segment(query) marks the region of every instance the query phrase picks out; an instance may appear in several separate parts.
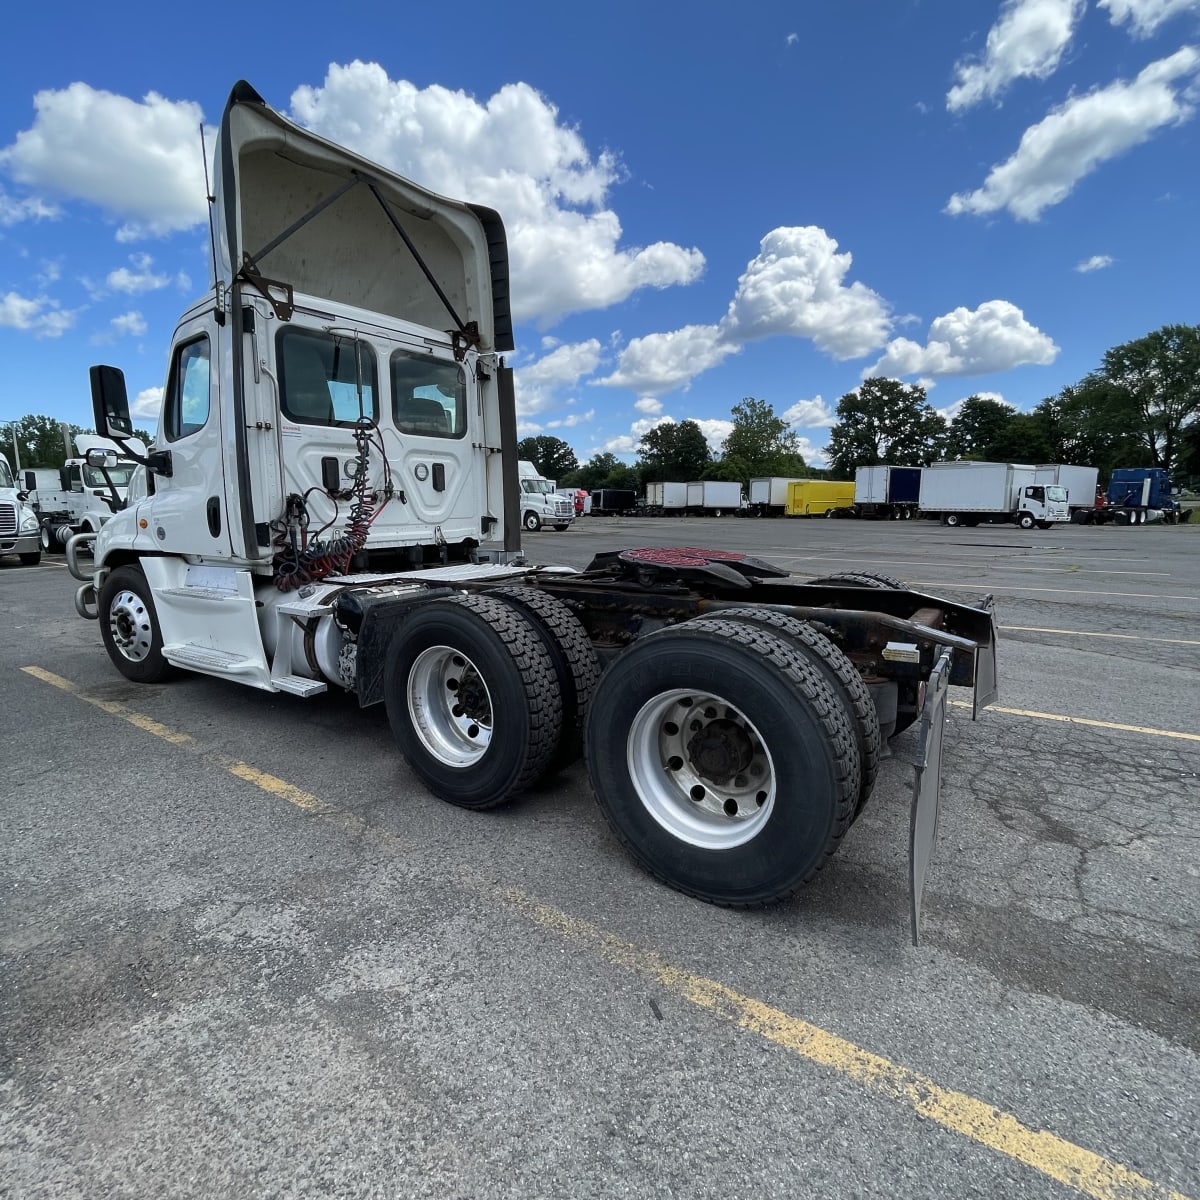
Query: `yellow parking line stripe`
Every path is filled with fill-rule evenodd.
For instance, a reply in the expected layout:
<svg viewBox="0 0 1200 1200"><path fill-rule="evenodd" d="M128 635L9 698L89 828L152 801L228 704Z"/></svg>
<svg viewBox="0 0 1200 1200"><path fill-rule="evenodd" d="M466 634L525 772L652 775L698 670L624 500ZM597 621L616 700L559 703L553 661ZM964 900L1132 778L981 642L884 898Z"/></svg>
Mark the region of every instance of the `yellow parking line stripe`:
<svg viewBox="0 0 1200 1200"><path fill-rule="evenodd" d="M685 1001L816 1064L831 1069L887 1099L901 1103L952 1132L1002 1154L1098 1200L1189 1200L1184 1194L1165 1187L1120 1164L1048 1132L1033 1129L1014 1116L962 1092L941 1087L931 1079L718 982L673 966L654 952L625 941L595 925L541 903L517 888L500 890L501 899L531 921L620 968L647 977ZM311 794L241 761L202 750L193 738L120 704L87 695L75 683L37 666L26 666L23 672L158 737L197 752L227 771L300 808L339 819L348 816ZM491 886L482 880L472 885L491 892Z"/></svg>
<svg viewBox="0 0 1200 1200"><path fill-rule="evenodd" d="M969 1095L941 1087L931 1079L722 984L671 965L655 953L622 940L598 927L546 905L515 889L501 895L536 925L581 945L616 966L650 979L684 1000L819 1065L829 1067L873 1092L903 1104L947 1129L1009 1157L1097 1200L1129 1200L1133 1197L1187 1200L1181 1193L1162 1186L1122 1165L1047 1132L1030 1128L1015 1117Z"/></svg>
<svg viewBox="0 0 1200 1200"><path fill-rule="evenodd" d="M1200 640L1158 638L1141 635L1035 627L1027 627L1002 625L998 627L1001 631L1021 631L1101 638L1118 639L1193 646L1200 646Z"/></svg>
<svg viewBox="0 0 1200 1200"><path fill-rule="evenodd" d="M22 671L91 705L171 744L198 752L215 766L245 781L302 809L312 812L330 812L330 807L313 795L279 778L234 758L201 748L190 735L174 730L147 716L118 703L87 695L72 682L37 666L25 666Z"/></svg>
<svg viewBox="0 0 1200 1200"><path fill-rule="evenodd" d="M1200 734L1146 727L1051 713L989 705L986 711L1051 721L1162 737L1200 742ZM972 708L971 702L950 699L949 704L956 707Z"/></svg>

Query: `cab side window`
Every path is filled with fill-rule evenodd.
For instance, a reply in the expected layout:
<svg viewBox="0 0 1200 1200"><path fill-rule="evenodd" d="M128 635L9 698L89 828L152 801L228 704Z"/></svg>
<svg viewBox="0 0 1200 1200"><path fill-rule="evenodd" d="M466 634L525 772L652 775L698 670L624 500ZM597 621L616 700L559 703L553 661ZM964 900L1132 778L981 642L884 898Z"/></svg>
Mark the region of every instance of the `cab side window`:
<svg viewBox="0 0 1200 1200"><path fill-rule="evenodd" d="M299 328L285 328L278 334L277 349L280 373L281 409L284 416L296 422L317 425L352 424L361 417L376 421L376 361L374 351L359 339Z"/></svg>
<svg viewBox="0 0 1200 1200"><path fill-rule="evenodd" d="M390 364L393 399L393 418L398 430L405 434L446 438L462 438L466 431L466 394L464 372L455 362L398 351L392 355Z"/></svg>
<svg viewBox="0 0 1200 1200"><path fill-rule="evenodd" d="M163 414L163 435L168 442L177 441L199 431L207 422L210 412L210 350L207 335L177 347L173 360L167 386L167 394Z"/></svg>

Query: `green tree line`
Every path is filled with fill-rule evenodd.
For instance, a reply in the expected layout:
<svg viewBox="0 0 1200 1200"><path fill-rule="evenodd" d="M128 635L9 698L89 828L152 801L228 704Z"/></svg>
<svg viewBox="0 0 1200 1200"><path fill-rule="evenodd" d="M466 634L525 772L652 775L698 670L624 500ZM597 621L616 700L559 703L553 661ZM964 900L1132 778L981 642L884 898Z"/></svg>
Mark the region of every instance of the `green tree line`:
<svg viewBox="0 0 1200 1200"><path fill-rule="evenodd" d="M766 401L749 397L732 407L733 427L717 455L711 453L700 427L693 421L661 424L641 437L636 461L631 465L604 451L580 465L567 443L549 436L522 441L521 457L537 462L543 473L569 486L642 489L649 482L749 478L768 475L852 478L858 467L872 465L923 465L945 459L1028 462L1060 462L1096 466L1105 480L1115 467L1161 466L1183 482L1200 477L1200 326L1169 325L1107 351L1097 369L1024 413L987 396L969 396L949 423L932 407L922 386L882 377L870 378L839 399L828 446L829 469L810 469L800 453L798 439Z"/></svg>
<svg viewBox="0 0 1200 1200"><path fill-rule="evenodd" d="M14 441L20 468L60 468L68 457L75 457L74 440L77 434L90 434L94 432L91 428L57 421L47 416L30 414L2 427L3 435L0 439L0 450L10 461L14 456ZM153 445L154 436L144 430L134 429L133 436L147 446ZM16 469L18 464L11 461L10 466Z"/></svg>

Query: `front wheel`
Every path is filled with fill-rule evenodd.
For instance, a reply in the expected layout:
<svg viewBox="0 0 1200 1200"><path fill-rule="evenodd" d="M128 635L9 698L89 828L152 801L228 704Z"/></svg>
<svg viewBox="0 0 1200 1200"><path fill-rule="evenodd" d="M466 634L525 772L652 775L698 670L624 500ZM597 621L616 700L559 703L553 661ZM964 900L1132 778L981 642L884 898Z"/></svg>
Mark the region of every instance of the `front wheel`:
<svg viewBox="0 0 1200 1200"><path fill-rule="evenodd" d="M99 622L103 641L112 662L125 677L139 683L157 683L168 677L174 668L162 655L162 636L150 588L141 569L135 566L124 566L111 571L101 589L98 604Z"/></svg>
<svg viewBox="0 0 1200 1200"><path fill-rule="evenodd" d="M1028 530L1034 528L1036 521L1032 514L1027 512L1023 512L1019 515L1017 523L1021 529Z"/></svg>
<svg viewBox="0 0 1200 1200"><path fill-rule="evenodd" d="M525 530L531 532L538 531L541 527L541 521L536 512L530 510L525 513L523 519L522 523Z"/></svg>
<svg viewBox="0 0 1200 1200"><path fill-rule="evenodd" d="M669 627L636 641L602 676L586 722L586 752L592 788L611 827L642 867L674 888L712 903L743 907L769 904L789 896L832 856L850 823L858 796L861 771L856 740L841 702L818 668L783 638L745 622L713 619Z"/></svg>
<svg viewBox="0 0 1200 1200"><path fill-rule="evenodd" d="M40 562L42 553L40 549L36 551L21 553L19 555L19 559L22 565L29 566L37 566Z"/></svg>
<svg viewBox="0 0 1200 1200"><path fill-rule="evenodd" d="M544 772L559 742L563 712L553 659L530 620L509 602L482 595L462 595L423 603L401 624L385 668L384 695L388 719L399 747L413 770L437 797L464 808L483 809L499 805L532 785Z"/></svg>
<svg viewBox="0 0 1200 1200"><path fill-rule="evenodd" d="M42 524L40 531L40 541L43 553L50 553L55 547L55 539L54 539L51 526L47 524Z"/></svg>

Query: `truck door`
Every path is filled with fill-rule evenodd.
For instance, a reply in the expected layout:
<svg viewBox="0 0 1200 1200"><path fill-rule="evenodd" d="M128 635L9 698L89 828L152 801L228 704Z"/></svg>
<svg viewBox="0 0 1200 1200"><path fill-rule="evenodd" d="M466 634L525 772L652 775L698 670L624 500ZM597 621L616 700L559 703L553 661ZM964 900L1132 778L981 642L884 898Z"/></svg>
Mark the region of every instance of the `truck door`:
<svg viewBox="0 0 1200 1200"><path fill-rule="evenodd" d="M155 475L149 505L149 534L158 548L169 553L229 557L231 550L222 450L222 413L219 401L219 345L211 310L183 323L176 332L161 411L158 446L171 452L172 475Z"/></svg>
<svg viewBox="0 0 1200 1200"><path fill-rule="evenodd" d="M356 474L359 449L354 430L360 416L374 422L379 420L378 356L372 344L352 330L341 330L306 325L298 318L278 329L273 338L275 376L278 383L279 452L282 477L280 503L274 517L281 515L283 496L303 496L309 519L309 539L325 528L331 536L345 533L352 513L349 495ZM368 444L370 488L382 492L386 482L376 434Z"/></svg>
<svg viewBox="0 0 1200 1200"><path fill-rule="evenodd" d="M280 517L284 509L281 440L281 416L276 376L272 363L269 331L274 318L273 309L267 299L242 291L243 377L247 455L250 478L241 496L248 492L253 524L261 529ZM270 556L271 550L259 547L261 557ZM230 504L234 502L236 493L230 496Z"/></svg>

